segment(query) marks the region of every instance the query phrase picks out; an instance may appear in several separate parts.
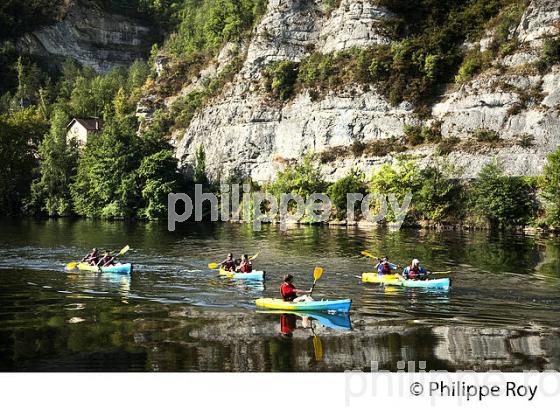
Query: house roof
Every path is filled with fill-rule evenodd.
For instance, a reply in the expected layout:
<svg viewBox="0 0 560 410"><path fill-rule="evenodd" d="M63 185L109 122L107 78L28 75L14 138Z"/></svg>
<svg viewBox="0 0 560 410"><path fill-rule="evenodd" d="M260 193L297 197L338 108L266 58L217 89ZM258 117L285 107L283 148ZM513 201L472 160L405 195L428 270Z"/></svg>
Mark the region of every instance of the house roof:
<svg viewBox="0 0 560 410"><path fill-rule="evenodd" d="M83 127L89 131L98 131L102 129L104 124L102 119L94 118L90 118L86 119L80 118L75 118L68 124L67 128L69 128L73 126L76 122L83 126Z"/></svg>

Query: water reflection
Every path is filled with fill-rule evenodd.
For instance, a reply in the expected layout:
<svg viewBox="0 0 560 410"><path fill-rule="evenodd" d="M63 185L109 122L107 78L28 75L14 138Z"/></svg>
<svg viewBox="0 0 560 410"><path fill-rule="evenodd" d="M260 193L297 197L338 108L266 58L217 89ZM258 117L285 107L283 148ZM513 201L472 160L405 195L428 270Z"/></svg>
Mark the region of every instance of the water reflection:
<svg viewBox="0 0 560 410"><path fill-rule="evenodd" d="M139 224L60 220L44 221L0 221L0 370L259 371L342 371L352 369L369 370L372 359L378 361L383 369L396 370L397 361L426 361L429 369L466 370L527 370L560 369L560 262L560 243L559 239L476 232L407 232L369 231L353 228L303 227L281 232L276 227L264 226L262 232L253 232L249 227L225 224L184 226L171 234L164 224ZM452 271L453 286L449 291L410 289L361 283L360 274L371 270L371 262L358 254L364 249L386 254L402 264L415 255L433 270ZM315 289L316 298L353 298L352 320L349 316L278 312L256 313L255 298L276 297L284 273L293 273L302 289L311 286L313 267L322 265L326 271ZM94 246L119 249L126 243L133 248L126 256L137 268L132 275L99 274L90 272L64 272L64 265ZM254 267L267 271L268 280L263 283L222 278L206 268L209 261L220 260L230 251L236 254L261 252Z"/></svg>

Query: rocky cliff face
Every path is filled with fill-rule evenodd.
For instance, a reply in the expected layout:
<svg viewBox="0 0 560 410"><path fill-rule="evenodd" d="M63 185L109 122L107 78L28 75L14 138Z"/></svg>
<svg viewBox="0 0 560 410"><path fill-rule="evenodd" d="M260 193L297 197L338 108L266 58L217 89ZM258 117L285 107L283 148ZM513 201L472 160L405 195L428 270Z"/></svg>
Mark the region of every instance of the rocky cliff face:
<svg viewBox="0 0 560 410"><path fill-rule="evenodd" d="M246 51L243 67L230 85L195 117L186 131L176 139L177 155L185 165L194 164L194 153L201 144L205 148L209 174L214 177L233 174L249 176L258 181L268 181L287 163L296 161L309 151L319 153L351 145L356 142L366 143L403 135L403 125L420 123L409 103L394 107L374 89L351 86L315 99L305 91L284 105L273 100L262 91L261 82L264 67L271 62L281 60L299 61L313 52L325 53L353 47L368 47L393 41L382 32L381 23L392 15L373 0L342 0L338 8L327 13L322 0L270 0L266 14L254 32ZM547 154L556 148L559 142L560 66L543 76L527 66L538 58L544 36L560 34L560 4L553 0L532 0L514 34L520 43L519 51L495 63L494 68L461 85L450 88L433 107L431 121L440 121L443 137L459 137L461 142L454 147L449 157L465 177L474 176L485 163L497 157L503 160L508 173L514 175L536 175L540 173ZM392 161L392 157L345 156L331 160L322 165L326 180L334 180L342 176L353 166L371 174L372 168L387 161ZM499 132L503 140L497 145L472 144L472 134L481 129ZM437 154L435 145L426 144L409 151L429 162ZM520 138L531 140L532 144L517 144ZM528 103L526 96L529 89L532 97Z"/></svg>
<svg viewBox="0 0 560 410"><path fill-rule="evenodd" d="M25 35L17 41L16 46L22 51L35 55L46 57L72 58L84 65L92 68L99 72L105 72L116 66L129 64L138 58L146 58L151 44L149 40L150 28L136 19L102 10L95 2L86 0L76 0L71 3L65 16L60 22Z"/></svg>

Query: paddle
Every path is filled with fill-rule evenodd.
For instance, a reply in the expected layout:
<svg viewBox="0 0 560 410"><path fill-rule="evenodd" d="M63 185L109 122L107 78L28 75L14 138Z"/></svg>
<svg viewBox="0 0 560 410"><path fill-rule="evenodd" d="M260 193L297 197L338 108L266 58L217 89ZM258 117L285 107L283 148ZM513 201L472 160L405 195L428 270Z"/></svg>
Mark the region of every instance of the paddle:
<svg viewBox="0 0 560 410"><path fill-rule="evenodd" d="M80 262L71 262L66 265L66 269L69 270L74 270ZM121 250L115 257L123 255L129 251L131 246L127 245L126 246L121 249Z"/></svg>
<svg viewBox="0 0 560 410"><path fill-rule="evenodd" d="M323 268L321 267L315 267L313 274L314 278L314 282L310 290L309 296L311 296L313 292L315 286L318 280L322 277L323 273Z"/></svg>
<svg viewBox="0 0 560 410"><path fill-rule="evenodd" d="M375 256L367 251L362 251L361 254L365 256L370 258L379 260L380 258ZM438 275L443 274L443 275L452 273L452 271L437 271L433 272L429 272L429 274ZM396 265L399 267L402 265L398 264Z"/></svg>
<svg viewBox="0 0 560 410"><path fill-rule="evenodd" d="M210 263L209 265L208 263L208 268L211 269L215 269L219 268L221 264L215 263ZM260 252L258 252L258 253L250 257L249 260L251 261L255 259L259 256Z"/></svg>
<svg viewBox="0 0 560 410"><path fill-rule="evenodd" d="M361 254L365 256L370 258L379 260L380 258L375 256L367 251L362 251Z"/></svg>
<svg viewBox="0 0 560 410"><path fill-rule="evenodd" d="M323 348L321 340L315 333L313 328L313 324L311 324L311 330L313 334L313 340L314 352L316 361L322 361L323 357Z"/></svg>

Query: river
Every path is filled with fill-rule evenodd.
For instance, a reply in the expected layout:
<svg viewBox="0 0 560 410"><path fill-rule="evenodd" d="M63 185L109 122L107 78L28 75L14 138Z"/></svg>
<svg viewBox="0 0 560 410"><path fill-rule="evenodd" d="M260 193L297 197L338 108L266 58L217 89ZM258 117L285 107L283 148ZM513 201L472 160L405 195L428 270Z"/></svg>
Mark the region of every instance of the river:
<svg viewBox="0 0 560 410"><path fill-rule="evenodd" d="M168 233L166 224L60 220L0 220L0 371L321 371L370 370L372 365L382 370L398 370L408 361L428 370L560 370L560 239L506 233L402 230L396 233L383 230L318 226L295 227L283 232L276 226L266 226L256 233L247 225L223 224L185 224ZM314 292L314 298L352 298L353 304L350 316L296 316L263 311L254 305L255 298L276 296L284 273L293 273L299 288L311 286L313 268L318 265L326 269ZM406 289L361 283L359 275L372 269L372 262L358 253L366 249L377 254L388 254L392 261L404 263L417 256L431 270L453 270L451 290ZM135 265L131 276L64 271L65 264L82 257L92 246L119 250L127 243L132 248L123 259ZM258 254L254 268L268 272L265 284L223 279L207 268L208 263L220 261L228 252Z"/></svg>

